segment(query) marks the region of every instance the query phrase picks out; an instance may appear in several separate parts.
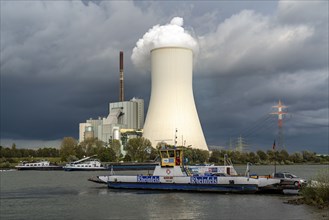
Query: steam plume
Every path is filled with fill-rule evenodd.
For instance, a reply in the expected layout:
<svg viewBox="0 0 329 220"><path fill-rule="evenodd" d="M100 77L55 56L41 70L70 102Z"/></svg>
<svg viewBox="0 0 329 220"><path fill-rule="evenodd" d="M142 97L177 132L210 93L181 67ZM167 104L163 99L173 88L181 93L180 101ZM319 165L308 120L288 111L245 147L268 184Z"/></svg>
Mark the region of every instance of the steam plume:
<svg viewBox="0 0 329 220"><path fill-rule="evenodd" d="M163 25L162 26L158 25L153 26L142 38L138 40L132 54L131 59L135 66L141 69L150 69L150 51L155 48L170 46L186 47L192 49L195 55L197 54L199 49L197 41L183 28L183 18L179 17L174 17L169 24Z"/></svg>

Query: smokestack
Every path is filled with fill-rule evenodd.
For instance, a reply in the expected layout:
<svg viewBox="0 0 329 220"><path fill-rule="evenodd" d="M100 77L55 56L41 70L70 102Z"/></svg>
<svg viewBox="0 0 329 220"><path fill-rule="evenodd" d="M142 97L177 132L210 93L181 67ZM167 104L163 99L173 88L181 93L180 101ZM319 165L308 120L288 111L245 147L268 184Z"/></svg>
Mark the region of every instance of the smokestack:
<svg viewBox="0 0 329 220"><path fill-rule="evenodd" d="M124 101L124 83L123 68L123 51L120 51L120 88L119 101L122 102Z"/></svg>

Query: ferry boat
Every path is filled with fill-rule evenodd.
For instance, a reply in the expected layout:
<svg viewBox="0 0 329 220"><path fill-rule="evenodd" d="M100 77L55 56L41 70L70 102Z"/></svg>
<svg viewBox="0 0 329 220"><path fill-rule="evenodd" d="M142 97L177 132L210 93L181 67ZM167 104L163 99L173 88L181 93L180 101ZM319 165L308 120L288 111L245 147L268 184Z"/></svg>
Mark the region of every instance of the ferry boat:
<svg viewBox="0 0 329 220"><path fill-rule="evenodd" d="M159 165L155 167L153 175L115 175L113 174L105 176L97 176L97 179L89 179L92 181L99 183L106 183L109 189L130 189L165 190L192 191L212 192L233 193L254 193L258 192L260 188L278 184L280 181L273 179L259 178L257 179L246 176L228 175L227 172L223 176L221 172L205 173L200 172L193 174L183 163L183 149L175 148L165 148L165 147L159 150L161 160Z"/></svg>
<svg viewBox="0 0 329 220"><path fill-rule="evenodd" d="M62 170L62 167L54 164L52 164L48 161L44 160L45 161L33 162L29 162L23 161L18 165L14 167L18 170Z"/></svg>
<svg viewBox="0 0 329 220"><path fill-rule="evenodd" d="M63 167L65 171L91 171L104 170L106 169L103 165L98 159L94 158L92 158L96 156L89 156L91 157L86 157L77 161L72 162L67 164Z"/></svg>

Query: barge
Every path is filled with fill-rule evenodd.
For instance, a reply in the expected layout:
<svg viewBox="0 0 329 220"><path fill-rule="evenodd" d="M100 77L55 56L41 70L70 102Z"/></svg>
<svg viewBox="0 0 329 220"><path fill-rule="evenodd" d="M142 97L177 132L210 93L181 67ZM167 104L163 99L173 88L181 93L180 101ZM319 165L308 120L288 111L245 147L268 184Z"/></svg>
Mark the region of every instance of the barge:
<svg viewBox="0 0 329 220"><path fill-rule="evenodd" d="M86 157L77 161L71 162L65 165L63 168L66 171L91 171L106 170L106 166L105 168L103 165L98 159L94 158L92 158L96 156L89 156L91 157Z"/></svg>
<svg viewBox="0 0 329 220"><path fill-rule="evenodd" d="M50 163L49 161L43 160L44 161L34 162L29 162L23 161L18 165L14 167L18 170L53 170L60 170L64 169L62 167L55 164Z"/></svg>

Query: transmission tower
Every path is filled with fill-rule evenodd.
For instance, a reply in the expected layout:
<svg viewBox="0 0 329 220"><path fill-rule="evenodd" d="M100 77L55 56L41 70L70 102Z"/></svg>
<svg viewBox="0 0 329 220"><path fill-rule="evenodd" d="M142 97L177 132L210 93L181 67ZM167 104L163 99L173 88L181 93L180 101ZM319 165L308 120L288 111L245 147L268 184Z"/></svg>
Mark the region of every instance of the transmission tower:
<svg viewBox="0 0 329 220"><path fill-rule="evenodd" d="M284 109L288 107L286 106L284 106L281 101L280 99L277 106L271 106L276 109L276 111L271 113L271 114L276 115L278 115L278 134L277 143L278 149L285 149L284 143L283 126L283 115L287 114L287 112L284 112Z"/></svg>
<svg viewBox="0 0 329 220"><path fill-rule="evenodd" d="M234 149L234 143L232 139L233 138L230 138L228 144L229 148L227 149L231 151Z"/></svg>
<svg viewBox="0 0 329 220"><path fill-rule="evenodd" d="M245 151L245 147L250 146L246 144L244 140L245 139L241 137L243 136L239 136L237 139L236 146L236 151L242 152Z"/></svg>

